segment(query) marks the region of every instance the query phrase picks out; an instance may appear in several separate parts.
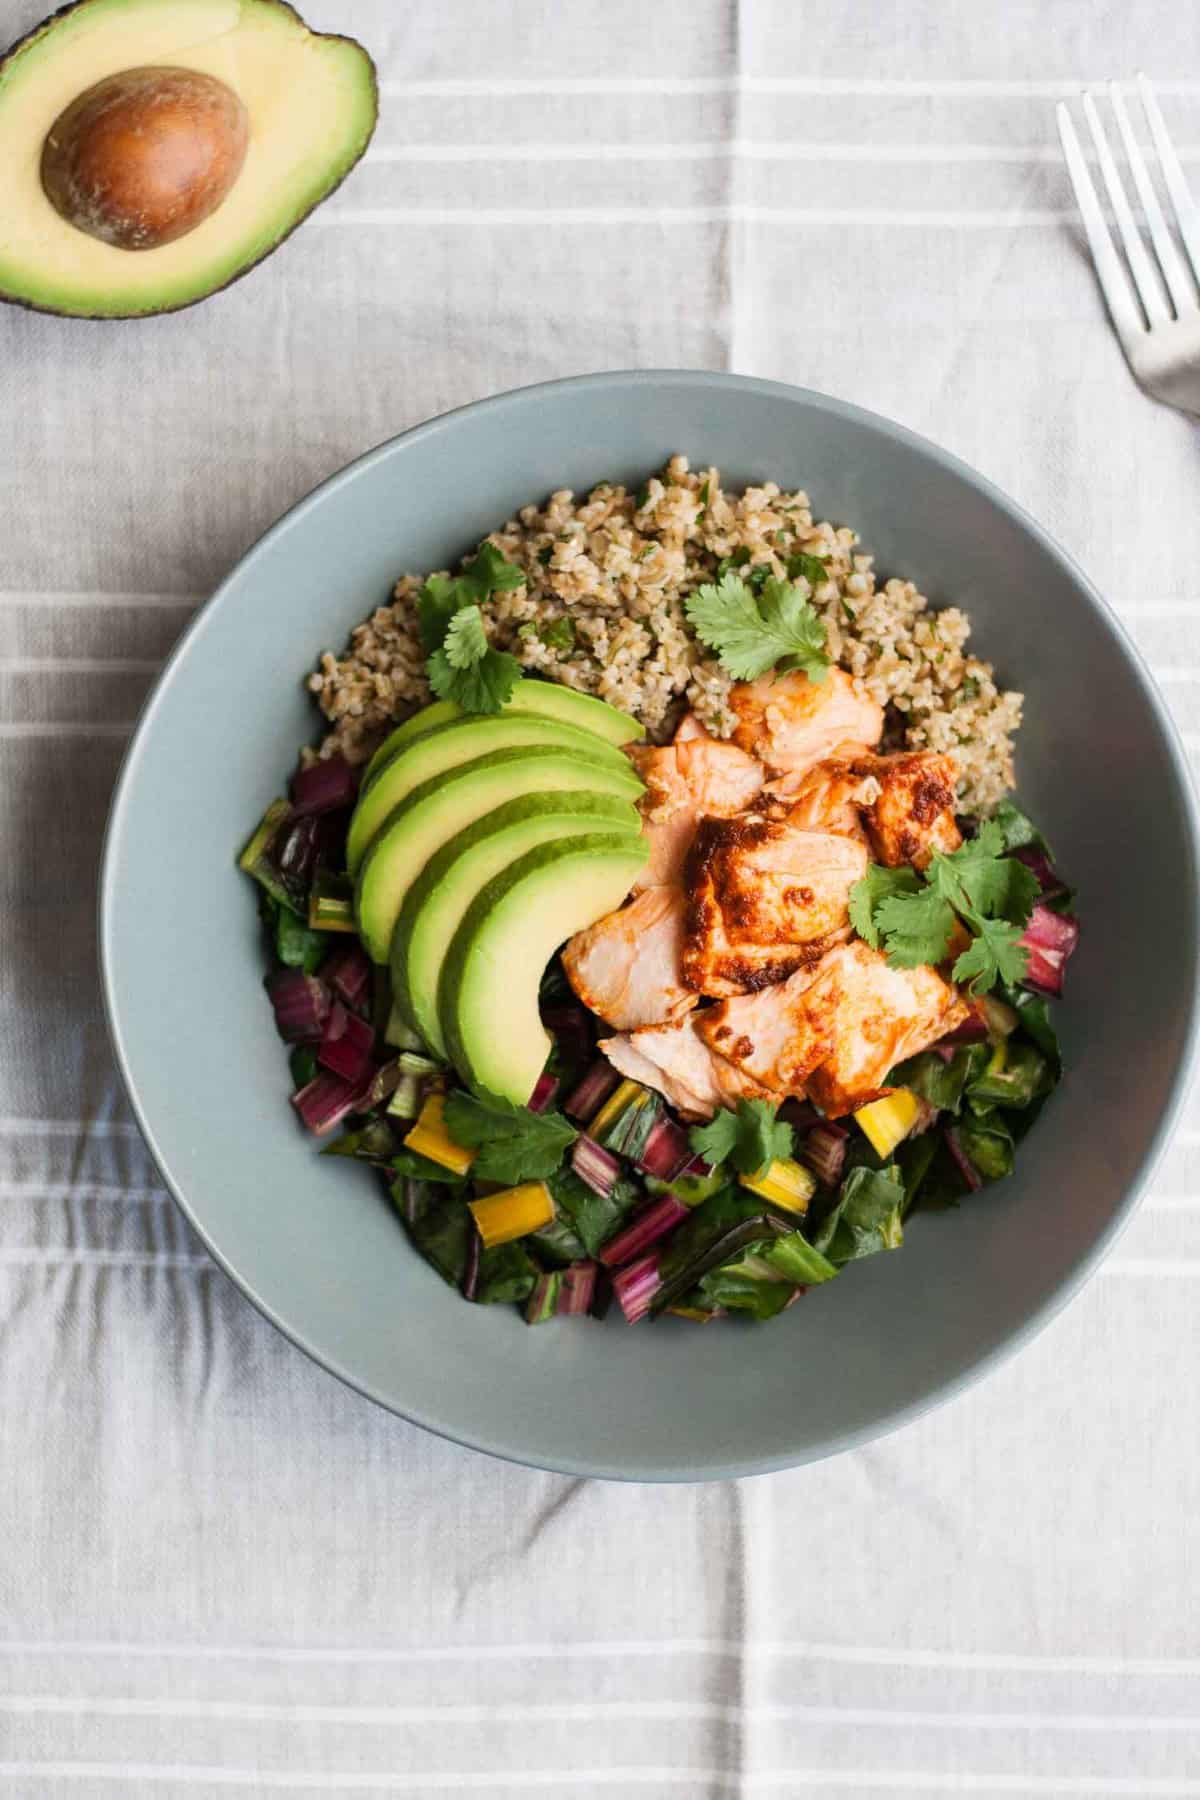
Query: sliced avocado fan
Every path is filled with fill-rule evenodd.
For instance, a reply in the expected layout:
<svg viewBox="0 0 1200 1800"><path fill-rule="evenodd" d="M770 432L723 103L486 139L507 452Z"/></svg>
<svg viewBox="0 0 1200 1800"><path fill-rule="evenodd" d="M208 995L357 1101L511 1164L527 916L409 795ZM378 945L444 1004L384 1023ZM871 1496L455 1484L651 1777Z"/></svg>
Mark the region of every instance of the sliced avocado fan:
<svg viewBox="0 0 1200 1800"><path fill-rule="evenodd" d="M621 906L645 862L648 848L641 838L597 832L535 847L486 884L470 904L447 951L440 982L439 1012L442 1031L454 1065L467 1081L521 1105L527 1104L550 1053L551 1041L539 1014L539 984L548 961L567 938Z"/></svg>

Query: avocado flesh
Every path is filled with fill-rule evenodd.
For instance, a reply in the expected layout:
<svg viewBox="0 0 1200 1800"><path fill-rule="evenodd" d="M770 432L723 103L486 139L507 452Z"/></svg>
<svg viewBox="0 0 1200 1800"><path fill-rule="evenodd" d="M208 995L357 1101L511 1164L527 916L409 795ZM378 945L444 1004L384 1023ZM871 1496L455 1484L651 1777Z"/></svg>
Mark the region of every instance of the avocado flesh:
<svg viewBox="0 0 1200 1800"><path fill-rule="evenodd" d="M410 887L393 933L390 960L393 995L406 1017L438 1057L447 1054L437 1010L438 984L445 956L459 923L480 889L495 876L538 845L588 833L635 835L641 830L638 811L626 800L591 792L531 793L506 803L457 834L434 855Z"/></svg>
<svg viewBox="0 0 1200 1800"><path fill-rule="evenodd" d="M632 805L640 786L629 770L616 769L571 751L547 745L529 745L495 752L443 771L413 790L390 816L364 858L356 883L355 906L358 930L369 955L379 964L387 963L395 926L409 888L430 860L450 838L492 810L525 793L582 792L607 794Z"/></svg>
<svg viewBox="0 0 1200 1800"><path fill-rule="evenodd" d="M455 1067L466 1080L521 1105L527 1104L551 1050L551 1040L541 1022L538 1002L541 977L550 958L566 939L618 908L646 860L645 840L604 834L588 834L535 848L485 885L468 908L448 950L440 981L439 1012L443 1034Z"/></svg>
<svg viewBox="0 0 1200 1800"><path fill-rule="evenodd" d="M502 712L512 712L533 713L589 731L605 742L618 747L645 737L644 728L633 718L597 698L548 680L519 678ZM432 729L463 716L461 708L453 701L444 700L431 704L396 728L375 753L367 767L367 779L404 744Z"/></svg>
<svg viewBox="0 0 1200 1800"><path fill-rule="evenodd" d="M620 750L596 738L593 734L530 714L511 714L463 716L406 742L368 778L359 795L347 838L347 862L350 873L356 875L369 846L390 814L414 788L442 772L495 750L528 745L541 745L572 750L595 764L617 770L632 795L640 793L643 785Z"/></svg>
<svg viewBox="0 0 1200 1800"><path fill-rule="evenodd" d="M127 317L173 310L208 296L262 259L341 181L361 155L372 135L377 113L376 73L367 53L351 39L312 33L284 0L82 0L31 32L0 63L0 166L5 170L4 227L0 237L0 298L59 313L93 317ZM129 251L103 242L65 222L42 192L40 152L48 130L69 103L97 82L127 69L153 65L198 69L226 83L241 98L249 114L250 138L244 165L225 201L193 231L156 249Z"/></svg>

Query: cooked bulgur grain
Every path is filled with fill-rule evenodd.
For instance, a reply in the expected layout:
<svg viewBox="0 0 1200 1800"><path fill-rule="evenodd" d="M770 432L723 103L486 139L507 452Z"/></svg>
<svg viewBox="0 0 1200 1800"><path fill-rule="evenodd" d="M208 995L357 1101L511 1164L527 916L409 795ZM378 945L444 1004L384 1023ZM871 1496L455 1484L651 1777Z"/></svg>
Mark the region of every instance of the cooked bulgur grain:
<svg viewBox="0 0 1200 1800"><path fill-rule="evenodd" d="M683 609L684 596L714 575L718 560L738 553L782 576L789 556L801 550L821 558L829 573L812 598L826 622L828 652L888 708L890 740L954 754L959 767L961 804L969 812L988 812L1013 785L1012 736L1021 723L1022 695L997 689L991 665L966 653L970 622L958 607L933 610L912 583L893 578L877 586L872 564L851 528L815 522L805 492L784 493L773 481L728 494L714 468L693 472L678 454L637 493L602 482L580 503L565 489L490 534L490 541L526 573L525 585L490 599L486 615L492 644L512 652L525 668L600 697L639 718L653 739L666 740L689 707L716 735L727 736L735 723L727 701L730 678L691 633ZM355 629L341 659L326 651L308 684L333 727L319 751L364 761L391 726L431 699L417 630L415 597L425 578L406 574L396 584L392 601Z"/></svg>

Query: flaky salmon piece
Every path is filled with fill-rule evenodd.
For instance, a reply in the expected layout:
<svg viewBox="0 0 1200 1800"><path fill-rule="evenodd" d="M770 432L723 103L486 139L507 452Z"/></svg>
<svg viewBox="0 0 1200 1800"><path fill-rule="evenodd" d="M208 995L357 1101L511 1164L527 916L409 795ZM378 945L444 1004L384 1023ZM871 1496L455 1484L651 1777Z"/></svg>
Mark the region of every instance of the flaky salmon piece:
<svg viewBox="0 0 1200 1800"><path fill-rule="evenodd" d="M756 758L731 743L713 738L690 716L683 721L672 744L664 746L635 746L628 752L647 789L641 801L644 834L649 848L649 860L639 879L640 888L679 884L682 879L684 859L701 816L731 817L748 808L765 781L765 771Z"/></svg>
<svg viewBox="0 0 1200 1800"><path fill-rule="evenodd" d="M927 867L935 851L947 853L957 849L963 841L955 820L957 769L953 756L926 751L914 751L858 758L853 765L855 772L878 783L879 792L862 814L876 860L888 866L910 865L920 870Z"/></svg>
<svg viewBox="0 0 1200 1800"><path fill-rule="evenodd" d="M885 1078L893 1067L942 1038L965 1020L970 1009L963 997L931 967L892 969L882 954L859 939L832 949L816 966L800 970L780 986L728 1001L695 1016L703 1040L749 1078L780 1094L808 1097L832 1118L850 1112L891 1091Z"/></svg>
<svg viewBox="0 0 1200 1800"><path fill-rule="evenodd" d="M957 767L953 756L927 751L880 754L867 748L842 745L837 754L806 770L775 778L764 786L762 801L789 805L791 820L806 827L868 837L874 859L889 866L909 865L924 870L935 851L954 851L962 842L955 818Z"/></svg>
<svg viewBox="0 0 1200 1800"><path fill-rule="evenodd" d="M843 746L839 757L825 760L804 770L779 776L765 784L762 798L785 810L789 822L800 830L835 833L866 842L866 833L861 812L877 799L880 791L879 782L873 775L859 775L846 754L849 747ZM867 758L872 753L863 745L861 755Z"/></svg>
<svg viewBox="0 0 1200 1800"><path fill-rule="evenodd" d="M734 1107L741 1098L772 1098L768 1089L712 1049L704 1040L696 1024L702 1015L692 1013L672 1024L648 1027L600 1042L599 1049L621 1074L657 1091L685 1118L707 1119L722 1106Z"/></svg>
<svg viewBox="0 0 1200 1800"><path fill-rule="evenodd" d="M572 937L563 951L562 960L570 985L586 1006L618 1031L629 1031L645 1025L678 1019L697 1004L697 994L681 982L681 964L685 903L682 889L670 887L647 888L634 901Z"/></svg>
<svg viewBox="0 0 1200 1800"><path fill-rule="evenodd" d="M735 683L729 691L729 703L738 718L732 738L738 747L758 757L774 774L797 773L832 755L842 745L873 747L881 741L884 724L883 709L858 689L849 674L836 667L829 667L825 680L815 684L803 672L795 671L779 676L766 675L751 683Z"/></svg>
<svg viewBox="0 0 1200 1800"><path fill-rule="evenodd" d="M849 935L848 899L851 888L865 875L869 860L865 844L849 836L796 829L789 815L777 818L750 812L732 820L706 819L700 823L685 862L684 889L686 893L681 968L683 982L700 994L723 996L746 993L783 981L798 968L815 963L840 938Z"/></svg>

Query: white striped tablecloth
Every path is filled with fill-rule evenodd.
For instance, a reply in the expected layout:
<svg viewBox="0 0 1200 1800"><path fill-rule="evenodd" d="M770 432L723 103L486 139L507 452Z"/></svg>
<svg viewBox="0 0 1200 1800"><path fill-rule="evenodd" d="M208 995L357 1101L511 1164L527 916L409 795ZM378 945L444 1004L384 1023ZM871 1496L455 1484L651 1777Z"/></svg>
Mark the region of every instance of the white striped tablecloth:
<svg viewBox="0 0 1200 1800"><path fill-rule="evenodd" d="M1195 425L1146 401L1128 380L1083 255L1053 132L1052 99L1087 81L1149 69L1189 165L1200 176L1200 46L1187 7L1107 4L724 0L455 0L440 9L325 0L314 22L361 35L378 57L385 109L370 157L328 206L265 267L210 303L171 318L108 326L5 312L0 342L0 1795L430 1794L837 1795L1200 1796L1200 1439L1200 1112L1187 1114L1142 1211L1091 1287L1036 1343L984 1385L896 1437L819 1467L745 1483L659 1491L566 1480L493 1463L422 1434L346 1392L278 1337L215 1271L162 1192L115 1081L96 994L92 904L102 820L129 722L182 625L234 560L283 508L357 451L447 406L544 377L621 365L725 367L826 388L932 435L1005 486L1077 554L1120 611L1164 687L1192 752L1200 748L1200 439ZM2 23L11 36L34 22L37 0L8 0ZM293 680L303 645L281 645L276 679Z"/></svg>

